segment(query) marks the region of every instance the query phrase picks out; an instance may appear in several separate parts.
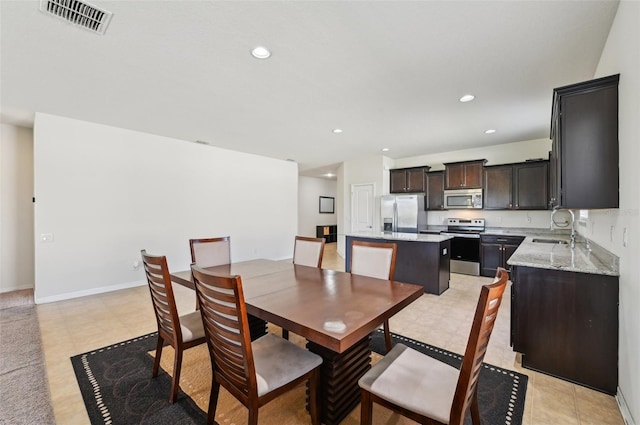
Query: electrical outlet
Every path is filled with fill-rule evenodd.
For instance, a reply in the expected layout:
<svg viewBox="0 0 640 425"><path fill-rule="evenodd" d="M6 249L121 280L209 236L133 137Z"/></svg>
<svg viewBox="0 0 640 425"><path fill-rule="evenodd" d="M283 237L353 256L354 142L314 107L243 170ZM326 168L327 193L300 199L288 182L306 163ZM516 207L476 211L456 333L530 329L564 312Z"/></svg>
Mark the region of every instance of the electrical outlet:
<svg viewBox="0 0 640 425"><path fill-rule="evenodd" d="M611 225L610 228L610 242L613 242L614 238L614 236L615 226Z"/></svg>
<svg viewBox="0 0 640 425"><path fill-rule="evenodd" d="M132 269L135 270L139 270L140 266L140 261L138 260L134 260L132 264Z"/></svg>
<svg viewBox="0 0 640 425"><path fill-rule="evenodd" d="M526 217L526 221L529 223L531 223L532 220L529 214L527 213Z"/></svg>
<svg viewBox="0 0 640 425"><path fill-rule="evenodd" d="M54 240L54 238L53 233L42 233L40 236L41 241L44 242L53 242Z"/></svg>
<svg viewBox="0 0 640 425"><path fill-rule="evenodd" d="M627 247L627 228L623 228L623 234L622 238L623 242L623 247Z"/></svg>

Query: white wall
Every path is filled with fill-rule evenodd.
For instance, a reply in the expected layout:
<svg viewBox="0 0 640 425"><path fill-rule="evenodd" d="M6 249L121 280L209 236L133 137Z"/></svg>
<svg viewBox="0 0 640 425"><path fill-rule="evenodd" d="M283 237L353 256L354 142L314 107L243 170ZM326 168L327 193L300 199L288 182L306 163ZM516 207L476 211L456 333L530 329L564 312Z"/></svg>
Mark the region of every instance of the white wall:
<svg viewBox="0 0 640 425"><path fill-rule="evenodd" d="M150 253L166 255L171 270L188 269L190 261L188 238L230 235L233 262L257 258L285 259L291 257L297 225L297 164L118 128L37 113L34 128L35 210L35 295L38 303L108 291L144 283L144 275L141 269L133 270L133 263L140 260L140 250L144 248ZM41 242L40 234L53 233L54 242Z"/></svg>
<svg viewBox="0 0 640 425"><path fill-rule="evenodd" d="M620 257L619 334L620 338L619 359L619 388L618 399L627 406L635 424L640 424L640 307L640 282L638 278L638 262L640 258L640 201L638 197L640 190L640 169L637 164L640 157L640 101L638 97L640 90L640 1L621 1L606 44L594 77L600 77L620 73L619 96L620 208L615 210L590 211L586 226L578 228L580 232ZM627 242L625 247L623 239L625 231Z"/></svg>
<svg viewBox="0 0 640 425"><path fill-rule="evenodd" d="M34 287L33 211L33 133L30 129L0 124L0 293Z"/></svg>
<svg viewBox="0 0 640 425"><path fill-rule="evenodd" d="M298 186L298 236L316 237L316 226L321 225L333 225L337 224L337 213L319 213L319 196L336 197L337 184L335 180L300 176ZM337 211L337 204L334 211Z"/></svg>
<svg viewBox="0 0 640 425"><path fill-rule="evenodd" d="M373 210L374 229L380 229L380 197L384 194L388 194L389 176L388 178L389 159L382 156L374 156L366 158L344 162L341 166L338 171L337 185L338 189L337 199L338 205L341 205L338 217L338 244L337 251L341 256L345 257L345 235L351 232L351 187L355 184L374 184L374 212Z"/></svg>

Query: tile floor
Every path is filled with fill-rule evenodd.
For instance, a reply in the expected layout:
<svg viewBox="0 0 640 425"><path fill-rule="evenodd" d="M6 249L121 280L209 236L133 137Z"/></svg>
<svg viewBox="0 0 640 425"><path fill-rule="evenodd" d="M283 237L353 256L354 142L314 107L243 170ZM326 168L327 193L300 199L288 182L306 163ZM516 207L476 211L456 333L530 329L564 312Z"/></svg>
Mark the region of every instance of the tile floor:
<svg viewBox="0 0 640 425"><path fill-rule="evenodd" d="M117 342L155 331L155 322L147 286L37 306L56 423L68 425L85 425L89 422L69 358L74 355ZM588 425L623 425L624 422L613 397L522 368L518 358L509 345L509 327L510 295L506 292L485 359L488 363L527 374L529 379L523 424L528 425ZM480 287L492 279L452 274L449 290L439 296L426 294L390 320L391 331L458 353L463 353ZM344 260L336 254L336 244L327 244L323 260L323 267L344 271ZM188 312L195 304L195 296L189 289L175 286L178 308Z"/></svg>

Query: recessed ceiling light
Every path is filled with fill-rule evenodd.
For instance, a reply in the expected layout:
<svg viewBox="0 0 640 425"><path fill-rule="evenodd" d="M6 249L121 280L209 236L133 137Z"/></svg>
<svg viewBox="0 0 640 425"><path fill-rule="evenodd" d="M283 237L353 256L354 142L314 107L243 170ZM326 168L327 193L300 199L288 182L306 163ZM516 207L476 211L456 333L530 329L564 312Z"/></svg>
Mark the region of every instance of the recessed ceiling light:
<svg viewBox="0 0 640 425"><path fill-rule="evenodd" d="M332 130L333 133L338 134L339 134L343 132L343 130L339 128L336 128Z"/></svg>
<svg viewBox="0 0 640 425"><path fill-rule="evenodd" d="M387 148L382 148L381 151L383 152L387 152L391 149Z"/></svg>
<svg viewBox="0 0 640 425"><path fill-rule="evenodd" d="M492 134L496 132L496 130L494 129L489 129L484 132L487 134Z"/></svg>
<svg viewBox="0 0 640 425"><path fill-rule="evenodd" d="M469 94L467 94L463 96L458 100L461 102L467 102L472 101L475 97L476 96Z"/></svg>
<svg viewBox="0 0 640 425"><path fill-rule="evenodd" d="M331 177L334 177L334 174L330 173L325 174L325 176L329 178Z"/></svg>
<svg viewBox="0 0 640 425"><path fill-rule="evenodd" d="M261 59L266 59L270 57L271 56L271 52L266 48L262 46L257 46L251 50L251 54L256 58Z"/></svg>

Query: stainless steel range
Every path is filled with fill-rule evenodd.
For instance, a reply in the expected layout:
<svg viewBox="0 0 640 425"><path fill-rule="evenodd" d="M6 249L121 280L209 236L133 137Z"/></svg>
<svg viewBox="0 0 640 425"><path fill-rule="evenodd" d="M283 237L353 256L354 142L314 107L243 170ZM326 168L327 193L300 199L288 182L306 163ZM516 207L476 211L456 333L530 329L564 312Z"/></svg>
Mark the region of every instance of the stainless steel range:
<svg viewBox="0 0 640 425"><path fill-rule="evenodd" d="M447 221L447 230L440 233L446 235L453 236L451 243L451 251L450 272L456 273L480 276L480 233L484 232L485 228L485 219L465 219L449 218Z"/></svg>

